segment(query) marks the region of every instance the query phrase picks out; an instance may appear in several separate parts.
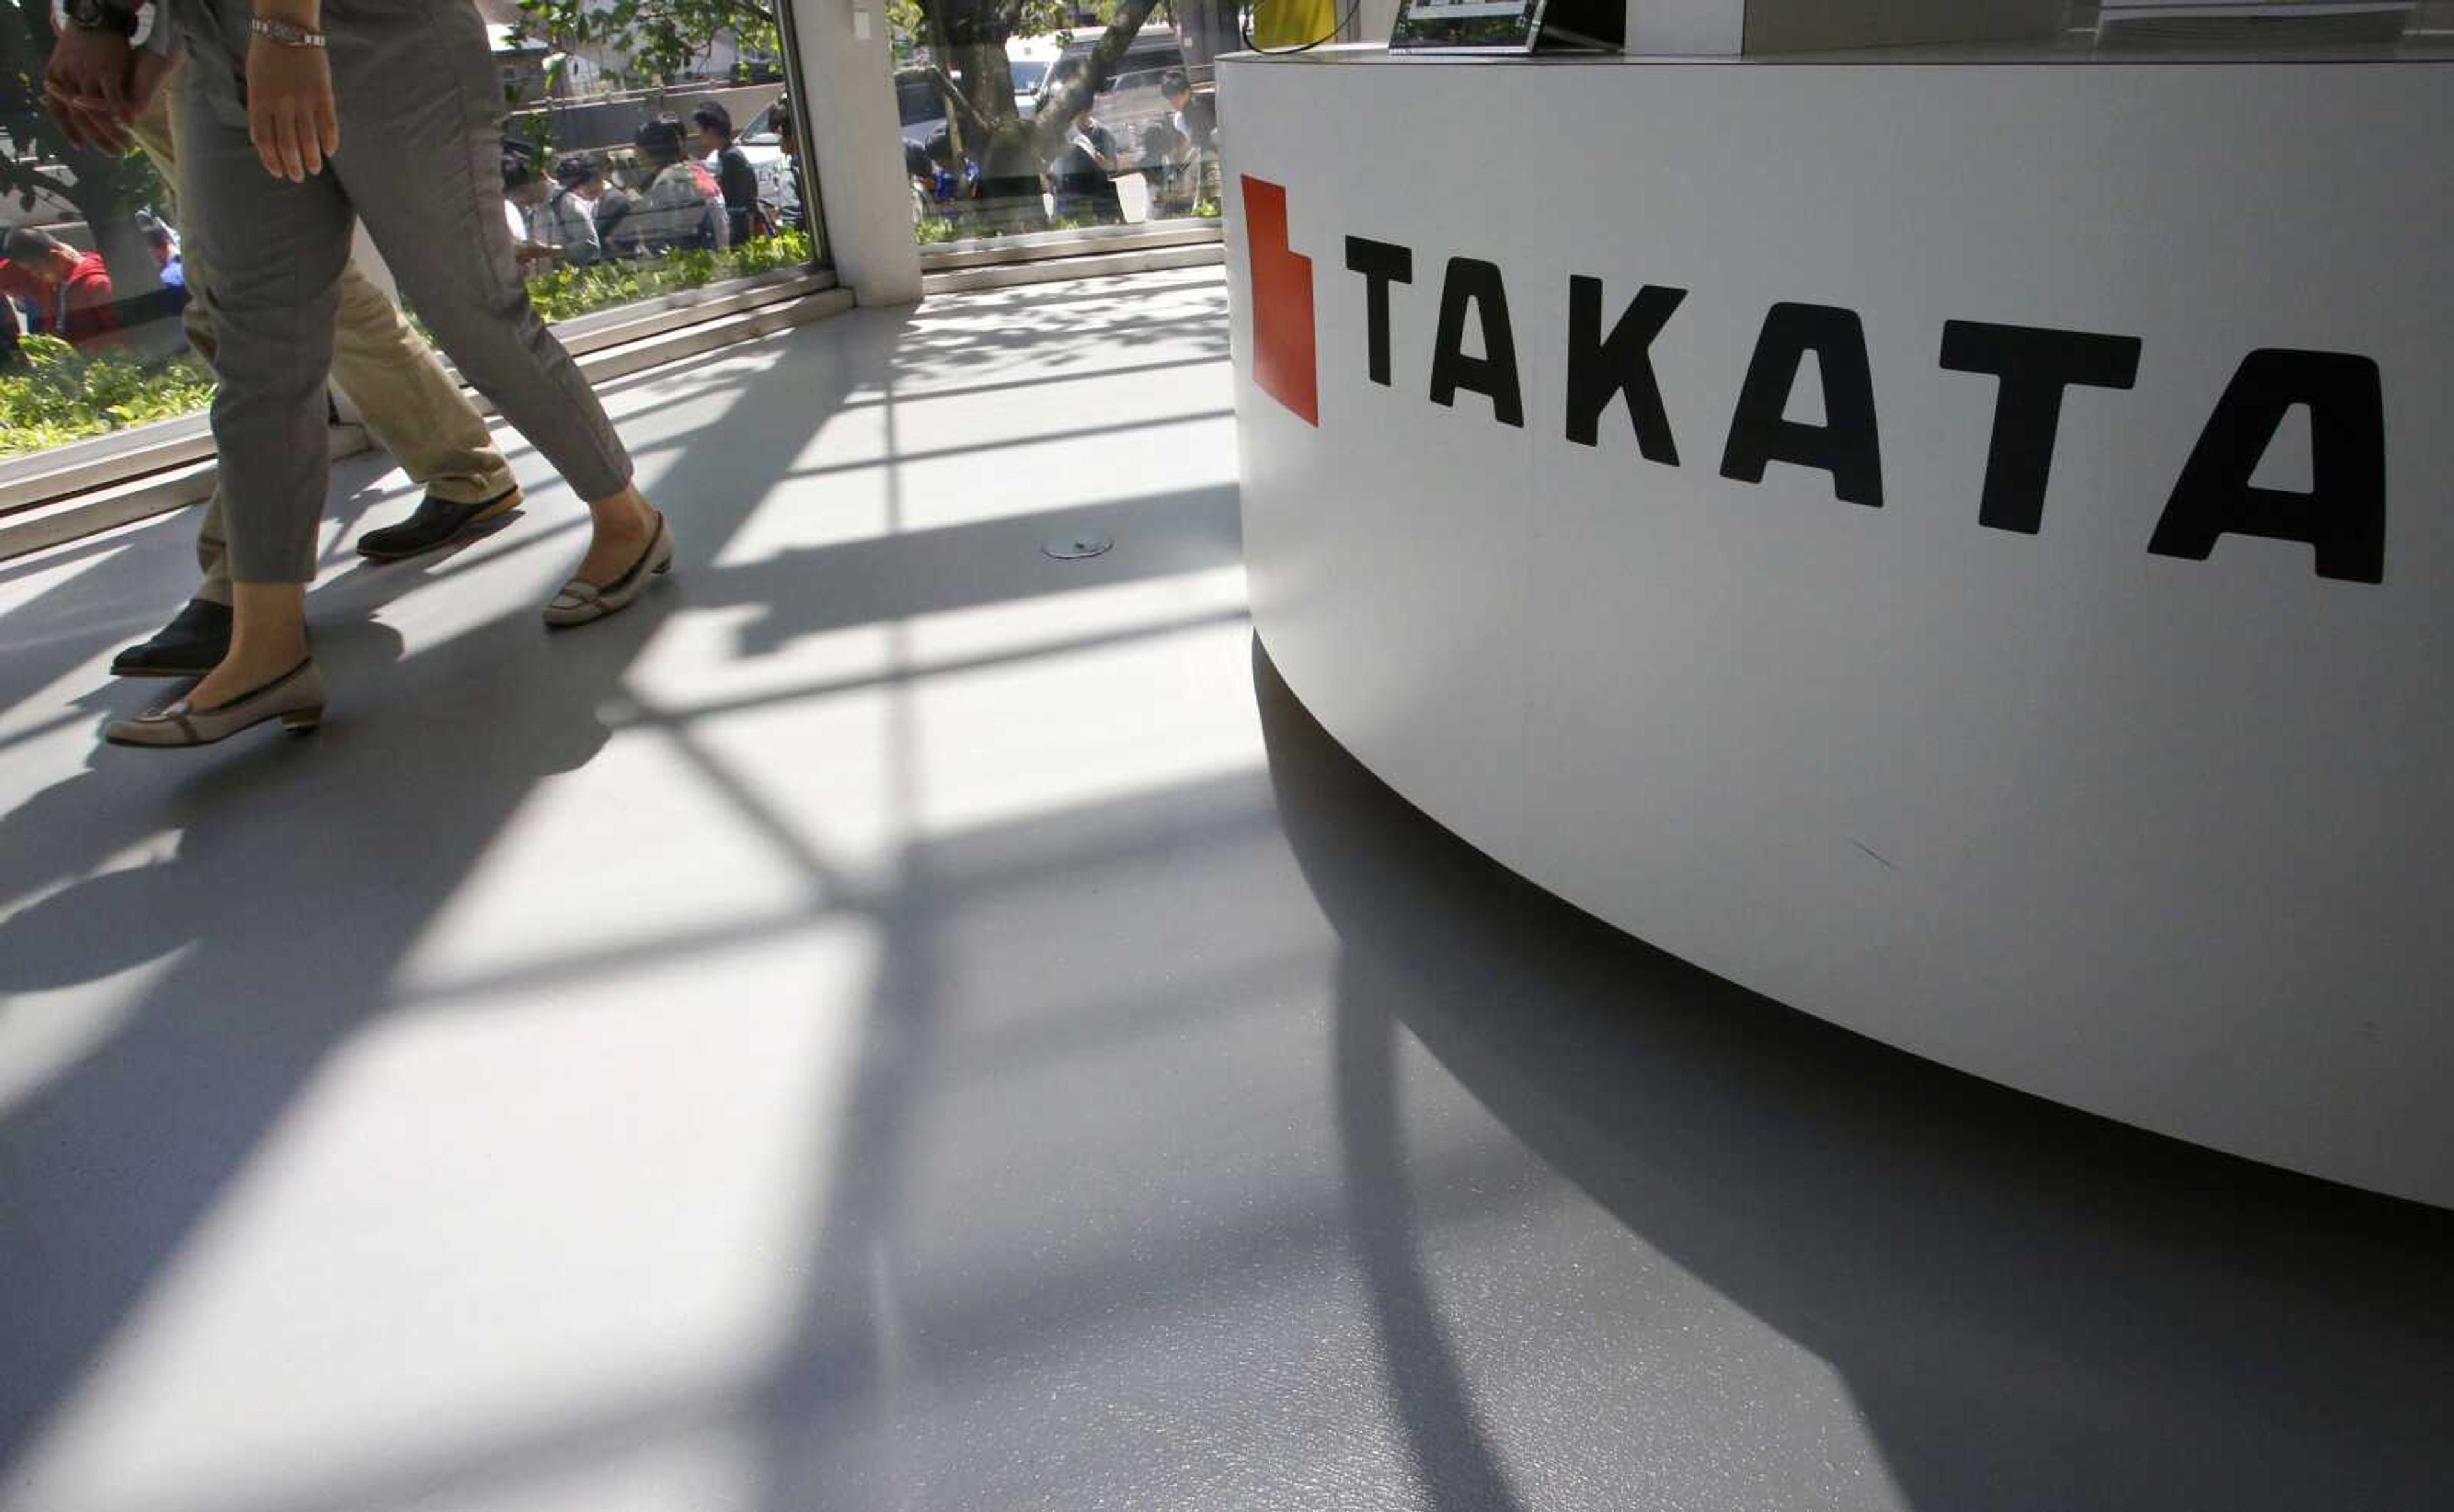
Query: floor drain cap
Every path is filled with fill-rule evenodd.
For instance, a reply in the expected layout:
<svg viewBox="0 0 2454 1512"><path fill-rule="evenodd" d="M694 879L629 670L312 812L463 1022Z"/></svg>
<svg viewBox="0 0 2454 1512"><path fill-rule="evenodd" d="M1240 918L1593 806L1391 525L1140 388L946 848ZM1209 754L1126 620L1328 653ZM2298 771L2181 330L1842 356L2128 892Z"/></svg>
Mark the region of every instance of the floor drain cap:
<svg viewBox="0 0 2454 1512"><path fill-rule="evenodd" d="M1114 547L1112 535L1096 532L1082 532L1050 540L1041 547L1047 556L1060 560L1070 560L1095 557L1105 554Z"/></svg>

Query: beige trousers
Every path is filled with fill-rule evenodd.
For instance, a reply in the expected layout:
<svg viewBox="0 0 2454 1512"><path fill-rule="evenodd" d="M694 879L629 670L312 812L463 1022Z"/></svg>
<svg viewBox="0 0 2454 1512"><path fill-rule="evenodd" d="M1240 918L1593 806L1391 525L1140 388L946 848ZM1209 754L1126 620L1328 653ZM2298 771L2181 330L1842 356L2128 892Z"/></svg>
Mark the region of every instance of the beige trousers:
<svg viewBox="0 0 2454 1512"><path fill-rule="evenodd" d="M352 266L341 274L331 379L359 412L371 434L431 496L457 505L492 498L516 486L514 476L477 412L387 295ZM179 171L189 67L180 67L132 125L132 135L183 203L189 190ZM199 355L211 363L218 344L211 310L212 271L201 263L203 238L190 238L182 249L190 298L183 316L188 338ZM199 529L197 551L204 580L195 596L228 606L231 601L225 500L217 488ZM192 218L182 203L182 221Z"/></svg>

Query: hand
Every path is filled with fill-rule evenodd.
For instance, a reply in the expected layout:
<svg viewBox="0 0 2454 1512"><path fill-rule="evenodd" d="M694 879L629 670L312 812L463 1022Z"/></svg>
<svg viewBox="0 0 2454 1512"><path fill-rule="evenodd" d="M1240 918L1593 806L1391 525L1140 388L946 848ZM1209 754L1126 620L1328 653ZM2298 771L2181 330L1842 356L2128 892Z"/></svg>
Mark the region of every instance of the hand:
<svg viewBox="0 0 2454 1512"><path fill-rule="evenodd" d="M130 76L131 48L126 38L114 32L71 28L57 35L44 79L44 106L74 146L117 153L129 145L124 124L128 111L125 86Z"/></svg>
<svg viewBox="0 0 2454 1512"><path fill-rule="evenodd" d="M259 35L251 40L245 70L250 136L269 174L299 183L322 171L325 159L339 147L339 133L328 61L322 48L283 46Z"/></svg>
<svg viewBox="0 0 2454 1512"><path fill-rule="evenodd" d="M126 111L131 119L142 114L149 107L163 81L179 66L185 54L176 51L167 54L157 52L149 48L133 49L127 93Z"/></svg>

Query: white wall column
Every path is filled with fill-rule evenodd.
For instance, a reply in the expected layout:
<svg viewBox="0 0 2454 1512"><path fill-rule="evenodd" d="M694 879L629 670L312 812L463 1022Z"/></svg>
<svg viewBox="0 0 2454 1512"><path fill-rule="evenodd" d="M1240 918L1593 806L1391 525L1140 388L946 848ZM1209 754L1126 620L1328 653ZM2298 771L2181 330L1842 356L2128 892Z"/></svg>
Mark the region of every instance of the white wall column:
<svg viewBox="0 0 2454 1512"><path fill-rule="evenodd" d="M883 0L776 0L789 9L808 131L803 152L823 214L829 252L839 280L863 306L915 303L922 297L921 265L912 230L912 200L904 170Z"/></svg>

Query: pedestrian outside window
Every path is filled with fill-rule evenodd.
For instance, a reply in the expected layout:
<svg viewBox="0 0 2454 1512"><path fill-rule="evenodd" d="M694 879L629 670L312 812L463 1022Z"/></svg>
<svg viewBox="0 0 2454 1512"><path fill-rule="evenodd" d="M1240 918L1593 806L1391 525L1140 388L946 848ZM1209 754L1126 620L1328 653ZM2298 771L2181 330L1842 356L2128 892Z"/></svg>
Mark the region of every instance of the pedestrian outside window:
<svg viewBox="0 0 2454 1512"><path fill-rule="evenodd" d="M915 236L925 250L972 251L1018 234L1217 218L1220 197L1214 58L1237 47L1235 9L1224 0L1130 0L1097 11L1042 0L918 0L909 10L888 10L898 124Z"/></svg>
<svg viewBox="0 0 2454 1512"><path fill-rule="evenodd" d="M686 7L651 13L582 0L478 0L491 22L511 109L504 128L504 192L519 262L531 281L531 297L551 323L650 299L671 299L743 278L804 269L824 260L824 247L809 214L775 11L752 0L721 7Z"/></svg>
<svg viewBox="0 0 2454 1512"><path fill-rule="evenodd" d="M825 252L800 170L774 11L751 2L686 10L701 20L680 30L584 0L478 0L503 96L501 209L515 266L541 315L559 325L650 302L683 305L823 264ZM7 156L0 232L0 463L204 410L213 390L202 308L191 306L171 112L179 74L136 123L129 150L111 152L71 143L41 108L41 81L52 44L48 0L0 0L26 14L10 17L0 63L0 154Z"/></svg>
<svg viewBox="0 0 2454 1512"><path fill-rule="evenodd" d="M48 4L36 17L30 0L11 0L27 14L8 16L9 40L0 46L0 154L6 158L0 212L0 458L41 452L151 419L183 414L202 407L211 393L211 373L189 353L180 319L187 301L185 255L170 186L145 150L109 151L73 142L41 108L41 82L51 44ZM167 103L158 97L135 125L142 142L167 144Z"/></svg>

